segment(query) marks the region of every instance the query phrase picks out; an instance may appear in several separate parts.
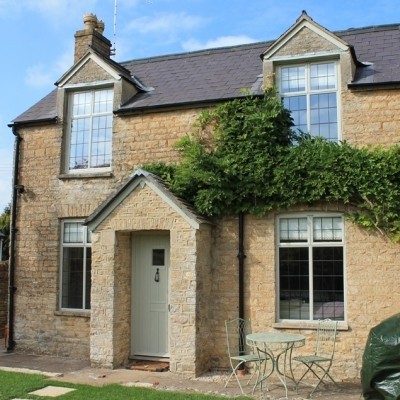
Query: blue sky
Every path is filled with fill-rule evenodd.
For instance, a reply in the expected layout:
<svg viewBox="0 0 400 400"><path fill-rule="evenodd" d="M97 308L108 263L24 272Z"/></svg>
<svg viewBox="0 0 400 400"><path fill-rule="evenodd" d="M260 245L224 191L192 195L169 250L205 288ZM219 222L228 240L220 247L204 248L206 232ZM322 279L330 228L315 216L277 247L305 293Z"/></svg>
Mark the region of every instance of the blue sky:
<svg viewBox="0 0 400 400"><path fill-rule="evenodd" d="M116 15L114 19L115 0L0 0L0 36L2 40L1 74L0 119L0 213L11 200L12 165L14 138L7 124L53 89L55 81L72 66L74 39L74 32L83 28L82 15L91 11L106 23L105 34L116 46L115 61L124 61L137 58L192 51L200 49L275 39L293 24L304 9L317 22L332 31L365 26L400 23L400 4L398 0L354 0L350 1L326 0L123 0L117 0Z"/></svg>

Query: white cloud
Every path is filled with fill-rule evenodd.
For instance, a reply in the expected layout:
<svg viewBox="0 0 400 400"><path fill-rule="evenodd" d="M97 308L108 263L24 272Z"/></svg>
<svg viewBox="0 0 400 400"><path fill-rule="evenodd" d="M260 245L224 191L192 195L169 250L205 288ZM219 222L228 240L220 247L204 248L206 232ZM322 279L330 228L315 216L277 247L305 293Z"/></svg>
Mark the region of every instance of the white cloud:
<svg viewBox="0 0 400 400"><path fill-rule="evenodd" d="M205 21L205 19L201 17L190 15L184 12L179 13L161 13L154 16L146 16L132 20L127 26L127 30L134 30L143 33L157 32L160 33L168 33L185 30L190 30L201 26Z"/></svg>
<svg viewBox="0 0 400 400"><path fill-rule="evenodd" d="M193 39L191 39L182 43L183 49L187 51L194 51L203 49L208 48L212 48L230 46L256 42L257 40L248 36L244 35L240 35L236 36L221 36L221 37L203 42Z"/></svg>
<svg viewBox="0 0 400 400"><path fill-rule="evenodd" d="M26 84L34 87L49 86L52 82L52 75L48 69L44 64L39 64L28 68L25 79Z"/></svg>
<svg viewBox="0 0 400 400"><path fill-rule="evenodd" d="M39 0L0 0L0 16L9 18L16 17L22 13L30 13L32 18L35 18L33 14L38 14L50 22L54 26L62 26L65 20L75 21L80 16L94 9L99 0ZM110 3L110 12L112 12L113 3Z"/></svg>
<svg viewBox="0 0 400 400"><path fill-rule="evenodd" d="M27 69L25 79L25 83L30 86L35 87L42 87L46 86L51 87L57 79L61 77L73 64L73 51L74 50L70 49L50 64L43 64L43 63L31 66Z"/></svg>
<svg viewBox="0 0 400 400"><path fill-rule="evenodd" d="M11 201L11 197L12 175L13 153L14 152L9 150L10 149L0 148L0 213L2 213L4 209Z"/></svg>

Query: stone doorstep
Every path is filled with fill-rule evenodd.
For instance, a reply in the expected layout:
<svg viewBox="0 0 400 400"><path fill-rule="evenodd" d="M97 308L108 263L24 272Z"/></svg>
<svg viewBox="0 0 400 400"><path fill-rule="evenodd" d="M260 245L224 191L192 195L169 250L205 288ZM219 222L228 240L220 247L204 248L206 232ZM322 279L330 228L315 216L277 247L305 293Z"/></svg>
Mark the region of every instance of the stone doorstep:
<svg viewBox="0 0 400 400"><path fill-rule="evenodd" d="M167 362L158 361L138 360L134 360L125 368L132 370L137 370L151 372L164 372L169 370L169 363Z"/></svg>
<svg viewBox="0 0 400 400"><path fill-rule="evenodd" d="M31 392L28 394L35 395L49 397L56 397L61 396L72 391L77 390L75 389L62 387L52 386L47 386L47 387Z"/></svg>

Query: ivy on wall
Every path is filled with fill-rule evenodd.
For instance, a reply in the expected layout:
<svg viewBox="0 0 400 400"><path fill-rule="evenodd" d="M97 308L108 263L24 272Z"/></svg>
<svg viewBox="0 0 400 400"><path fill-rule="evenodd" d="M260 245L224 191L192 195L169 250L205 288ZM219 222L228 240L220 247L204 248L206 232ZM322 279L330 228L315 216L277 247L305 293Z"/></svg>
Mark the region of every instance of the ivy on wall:
<svg viewBox="0 0 400 400"><path fill-rule="evenodd" d="M203 111L194 127L194 131L180 140L177 145L181 155L181 161L176 164L165 164L157 163L143 166L148 170L162 177L173 192L193 205L199 213L208 216L232 215L242 212L263 216L271 210L286 208L301 204L310 204L321 201L338 202L348 205L348 217L365 228L373 228L395 241L400 241L400 149L397 145L390 148L355 148L346 143L335 143L301 133L294 133L289 111L284 108L274 90L270 89L262 97L248 96L223 103L212 109Z"/></svg>

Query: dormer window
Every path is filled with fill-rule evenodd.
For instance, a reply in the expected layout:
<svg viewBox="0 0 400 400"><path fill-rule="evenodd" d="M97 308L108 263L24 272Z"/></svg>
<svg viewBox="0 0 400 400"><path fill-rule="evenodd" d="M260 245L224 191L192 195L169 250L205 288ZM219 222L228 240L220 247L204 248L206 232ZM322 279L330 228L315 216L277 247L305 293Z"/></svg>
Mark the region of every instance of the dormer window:
<svg viewBox="0 0 400 400"><path fill-rule="evenodd" d="M78 91L70 94L69 101L69 134L67 164L67 168L70 173L76 173L92 170L98 171L110 169L111 165L112 127L113 111L113 90L108 88L107 89Z"/></svg>
<svg viewBox="0 0 400 400"><path fill-rule="evenodd" d="M279 90L284 102L285 107L290 110L295 125L294 129L310 133L312 137L321 136L331 141L339 141L338 112L338 91L337 66L335 62L322 62L320 63L315 63L285 66L279 67Z"/></svg>

